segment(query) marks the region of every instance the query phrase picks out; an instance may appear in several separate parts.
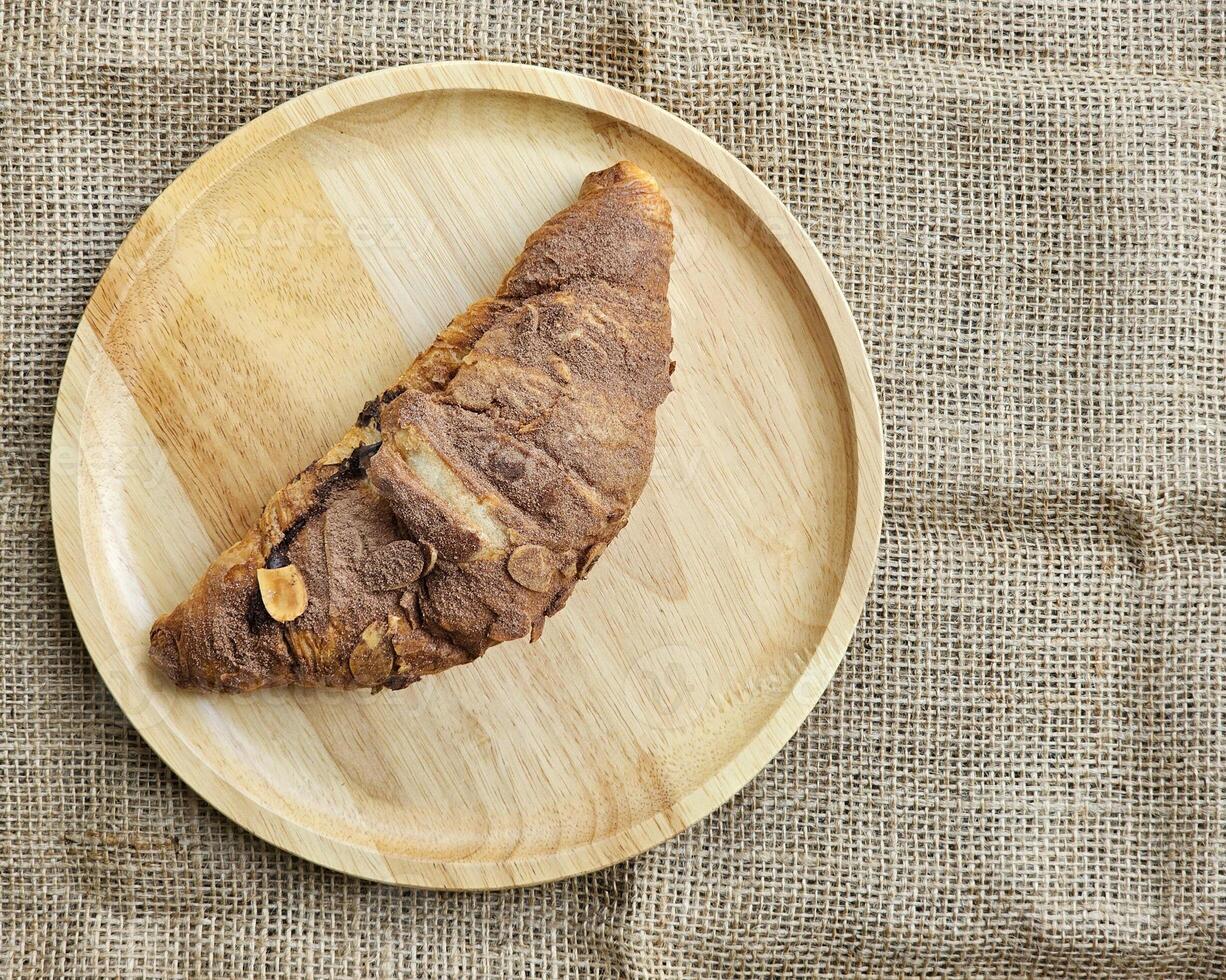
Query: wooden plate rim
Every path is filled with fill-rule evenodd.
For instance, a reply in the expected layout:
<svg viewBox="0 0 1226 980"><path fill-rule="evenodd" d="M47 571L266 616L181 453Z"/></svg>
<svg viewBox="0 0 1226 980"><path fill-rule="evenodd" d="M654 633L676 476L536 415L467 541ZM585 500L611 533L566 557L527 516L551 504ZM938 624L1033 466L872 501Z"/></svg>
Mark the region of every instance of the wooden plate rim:
<svg viewBox="0 0 1226 980"><path fill-rule="evenodd" d="M250 121L203 154L166 188L135 224L109 264L87 306L67 359L52 431L50 484L53 526L58 558L71 608L92 659L114 697L155 752L202 797L236 823L278 847L335 870L388 883L425 887L484 889L540 883L600 869L633 856L677 834L723 804L756 775L798 729L827 686L851 638L871 582L878 547L883 503L883 450L879 411L868 361L848 305L823 258L783 203L727 150L666 110L596 80L534 66L495 62L447 62L399 66L338 81L295 98ZM104 338L125 297L164 234L201 194L254 154L297 129L358 106L400 96L449 91L510 93L541 97L601 113L644 132L678 152L741 201L770 230L822 312L845 383L855 461L852 533L841 588L821 642L775 713L724 767L665 811L604 837L541 856L511 857L497 861L427 860L404 854L387 854L353 841L325 836L269 809L218 774L167 725L143 725L130 709L138 684L130 674L95 601L80 531L77 479L80 416Z"/></svg>

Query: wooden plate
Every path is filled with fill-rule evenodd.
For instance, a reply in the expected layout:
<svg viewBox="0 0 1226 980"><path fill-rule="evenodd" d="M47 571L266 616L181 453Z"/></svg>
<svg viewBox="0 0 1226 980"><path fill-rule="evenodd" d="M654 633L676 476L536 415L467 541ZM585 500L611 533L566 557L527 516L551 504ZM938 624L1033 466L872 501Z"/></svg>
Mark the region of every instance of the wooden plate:
<svg viewBox="0 0 1226 980"><path fill-rule="evenodd" d="M597 869L645 850L709 813L752 777L795 731L825 687L849 640L872 574L881 519L882 451L873 383L851 315L823 260L781 203L726 151L665 111L593 81L543 69L501 64L452 63L397 68L328 85L261 116L206 153L158 198L126 238L90 301L68 357L53 433L51 487L58 555L74 614L101 675L135 726L168 764L210 803L257 835L313 861L363 877L416 885L481 889L542 881ZM209 561L253 522L267 496L322 450L459 309L493 289L532 229L573 199L583 175L626 157L654 173L674 205L677 250L672 281L677 389L661 410L654 474L625 531L538 644L504 643L481 660L393 694L279 691L232 697L179 693L145 659L150 622L182 598Z"/></svg>

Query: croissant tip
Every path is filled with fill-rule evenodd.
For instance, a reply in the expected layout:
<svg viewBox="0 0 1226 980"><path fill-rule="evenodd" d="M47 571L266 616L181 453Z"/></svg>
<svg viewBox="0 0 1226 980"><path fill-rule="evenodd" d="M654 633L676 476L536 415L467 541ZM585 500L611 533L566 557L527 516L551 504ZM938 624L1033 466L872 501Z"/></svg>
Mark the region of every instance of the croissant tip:
<svg viewBox="0 0 1226 980"><path fill-rule="evenodd" d="M158 623L151 629L149 653L150 658L166 677L178 686L183 686L186 680L182 667L182 662L171 630Z"/></svg>
<svg viewBox="0 0 1226 980"><path fill-rule="evenodd" d="M626 183L641 183L653 192L659 192L659 185L650 173L631 161L622 159L604 170L591 173L584 181L583 190L603 189Z"/></svg>

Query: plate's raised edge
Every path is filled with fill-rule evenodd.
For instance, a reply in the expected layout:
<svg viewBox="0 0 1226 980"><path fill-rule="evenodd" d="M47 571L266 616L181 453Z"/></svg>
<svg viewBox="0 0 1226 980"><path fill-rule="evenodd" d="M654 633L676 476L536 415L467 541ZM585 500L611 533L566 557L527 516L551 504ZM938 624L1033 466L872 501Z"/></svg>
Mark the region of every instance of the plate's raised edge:
<svg viewBox="0 0 1226 980"><path fill-rule="evenodd" d="M870 586L877 555L883 504L883 449L878 405L867 358L848 305L820 253L782 202L734 156L693 127L659 107L600 82L550 69L500 62L447 62L395 67L339 81L294 98L241 127L194 162L153 202L120 246L90 300L68 355L52 432L50 487L57 554L70 605L89 651L112 694L152 748L191 787L225 815L268 842L335 870L384 882L425 887L485 889L534 884L597 870L641 853L705 817L753 778L793 735L826 688L849 643ZM843 582L824 635L801 676L771 718L731 761L702 785L652 818L610 836L550 854L485 862L421 860L322 835L264 807L221 778L166 725L140 723L140 682L126 667L96 603L81 540L77 483L80 413L104 337L131 284L180 214L225 174L278 139L302 127L360 105L405 95L446 91L501 92L539 96L595 111L641 130L689 159L757 215L781 246L821 310L842 371L850 409L856 485L851 539Z"/></svg>

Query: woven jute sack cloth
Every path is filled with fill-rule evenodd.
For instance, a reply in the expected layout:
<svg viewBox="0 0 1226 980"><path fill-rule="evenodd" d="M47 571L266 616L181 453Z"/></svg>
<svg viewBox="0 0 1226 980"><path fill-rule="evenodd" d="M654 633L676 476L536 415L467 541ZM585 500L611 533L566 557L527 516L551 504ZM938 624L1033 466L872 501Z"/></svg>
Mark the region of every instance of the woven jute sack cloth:
<svg viewBox="0 0 1226 980"><path fill-rule="evenodd" d="M323 2L6 2L0 3L0 292L4 360L0 532L3 670L0 674L0 972L29 977L638 977L988 976L1215 977L1226 972L1226 226L1226 8L1212 2L926 2L526 4ZM878 385L888 449L884 531L874 588L853 644L828 692L788 747L733 801L670 843L602 873L543 887L488 894L421 893L349 879L279 851L227 822L155 758L103 688L75 629L57 575L47 492L49 442L58 378L87 297L131 223L176 174L228 131L290 97L347 75L400 63L461 58L515 60L575 71L640 94L698 126L746 162L788 203L830 262L859 320Z"/></svg>

